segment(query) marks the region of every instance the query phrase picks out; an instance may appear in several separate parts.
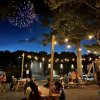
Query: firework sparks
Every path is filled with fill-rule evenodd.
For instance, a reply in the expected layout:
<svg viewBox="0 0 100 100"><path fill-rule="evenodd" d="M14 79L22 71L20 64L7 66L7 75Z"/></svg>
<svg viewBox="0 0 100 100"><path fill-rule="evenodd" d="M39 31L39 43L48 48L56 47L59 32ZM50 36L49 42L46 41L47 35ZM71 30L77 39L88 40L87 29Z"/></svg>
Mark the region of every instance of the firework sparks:
<svg viewBox="0 0 100 100"><path fill-rule="evenodd" d="M8 18L9 22L15 26L21 27L20 28L29 26L30 25L34 22L35 19L36 21L36 15L34 10L34 6L33 5L30 1L25 0L19 4L15 4L15 3L13 0L11 6L13 8L10 8L14 10L11 12L10 10L8 13Z"/></svg>

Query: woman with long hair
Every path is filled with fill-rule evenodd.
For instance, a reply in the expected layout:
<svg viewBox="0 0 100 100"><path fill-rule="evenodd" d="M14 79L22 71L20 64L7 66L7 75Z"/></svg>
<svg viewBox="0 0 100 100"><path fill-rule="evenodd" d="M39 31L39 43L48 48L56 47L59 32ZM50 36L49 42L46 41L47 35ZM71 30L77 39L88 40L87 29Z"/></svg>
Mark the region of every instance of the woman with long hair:
<svg viewBox="0 0 100 100"><path fill-rule="evenodd" d="M66 100L66 98L64 90L62 84L60 82L56 81L55 84L55 88L53 92L56 93L60 94L61 96L60 95L59 100Z"/></svg>
<svg viewBox="0 0 100 100"><path fill-rule="evenodd" d="M40 100L40 94L38 90L38 86L32 81L30 81L29 85L31 89L30 95L28 100Z"/></svg>

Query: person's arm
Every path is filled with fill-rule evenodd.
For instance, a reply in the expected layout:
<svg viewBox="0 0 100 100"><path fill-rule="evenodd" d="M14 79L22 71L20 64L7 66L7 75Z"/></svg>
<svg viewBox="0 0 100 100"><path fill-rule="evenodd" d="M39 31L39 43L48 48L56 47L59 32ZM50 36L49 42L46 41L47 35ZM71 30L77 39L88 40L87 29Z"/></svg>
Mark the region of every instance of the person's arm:
<svg viewBox="0 0 100 100"><path fill-rule="evenodd" d="M42 95L42 91L41 91L40 87L38 87L38 91L40 95Z"/></svg>
<svg viewBox="0 0 100 100"><path fill-rule="evenodd" d="M29 87L27 87L25 95L26 95L27 100L28 100L29 96L30 96L31 88Z"/></svg>

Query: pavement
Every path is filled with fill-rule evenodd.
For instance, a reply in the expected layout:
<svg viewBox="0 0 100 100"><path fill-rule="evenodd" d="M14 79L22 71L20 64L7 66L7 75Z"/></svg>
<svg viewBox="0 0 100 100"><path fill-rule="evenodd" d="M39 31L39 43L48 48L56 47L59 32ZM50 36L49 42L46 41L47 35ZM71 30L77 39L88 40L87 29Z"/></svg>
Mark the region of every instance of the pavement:
<svg viewBox="0 0 100 100"><path fill-rule="evenodd" d="M67 100L100 100L100 96L98 92L99 89L100 91L100 87L98 85L92 84L94 85L87 85L82 88L75 88L77 87L73 88L69 88L65 89L66 99ZM0 92L0 100L20 100L24 97L25 97L24 93L20 91L9 91L9 89L7 90L6 88L6 92Z"/></svg>

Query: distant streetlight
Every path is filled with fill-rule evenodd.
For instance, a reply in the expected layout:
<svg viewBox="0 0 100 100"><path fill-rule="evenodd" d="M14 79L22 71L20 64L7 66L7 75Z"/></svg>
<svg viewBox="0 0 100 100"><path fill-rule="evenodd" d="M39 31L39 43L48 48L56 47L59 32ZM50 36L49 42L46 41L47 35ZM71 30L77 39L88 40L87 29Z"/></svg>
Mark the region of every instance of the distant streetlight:
<svg viewBox="0 0 100 100"><path fill-rule="evenodd" d="M74 65L72 63L71 65L71 69L74 69Z"/></svg>
<svg viewBox="0 0 100 100"><path fill-rule="evenodd" d="M60 64L60 68L63 69L63 64Z"/></svg>

